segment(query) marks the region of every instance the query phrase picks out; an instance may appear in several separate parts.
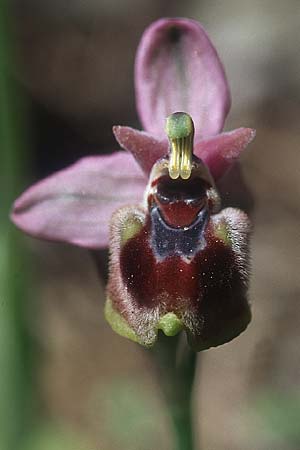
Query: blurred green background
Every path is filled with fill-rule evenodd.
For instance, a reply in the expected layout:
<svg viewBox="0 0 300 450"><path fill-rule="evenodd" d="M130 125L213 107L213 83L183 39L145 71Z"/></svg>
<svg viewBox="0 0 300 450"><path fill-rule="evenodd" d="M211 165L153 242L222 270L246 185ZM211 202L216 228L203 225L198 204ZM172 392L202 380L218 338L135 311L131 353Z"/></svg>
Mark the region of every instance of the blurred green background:
<svg viewBox="0 0 300 450"><path fill-rule="evenodd" d="M245 333L231 343L200 355L196 383L194 408L196 433L201 450L300 450L300 279L299 275L300 235L299 226L300 168L300 90L299 27L300 5L298 0L209 1L131 0L71 0L65 3L58 0L0 0L0 340L0 450L133 450L172 449L171 427L159 388L159 381L146 351L114 334L104 321L103 312L105 282L100 280L90 255L86 251L62 245L42 242L24 236L9 223L8 214L12 200L33 182L85 155L111 152L118 148L111 131L113 124L125 124L140 127L135 109L133 83L133 67L136 48L143 29L152 21L162 16L185 16L195 18L203 23L217 48L225 67L232 90L232 108L225 129L245 126L257 128L257 138L242 158L243 175L253 195L252 281L250 295L253 306L253 322ZM231 196L229 187L226 202L246 207L249 203L240 195Z"/></svg>

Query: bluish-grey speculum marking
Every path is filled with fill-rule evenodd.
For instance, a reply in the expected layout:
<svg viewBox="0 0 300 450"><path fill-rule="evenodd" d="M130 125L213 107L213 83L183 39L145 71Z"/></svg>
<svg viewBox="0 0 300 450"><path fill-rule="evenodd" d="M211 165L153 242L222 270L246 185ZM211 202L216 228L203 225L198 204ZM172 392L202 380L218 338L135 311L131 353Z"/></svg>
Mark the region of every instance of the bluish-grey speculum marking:
<svg viewBox="0 0 300 450"><path fill-rule="evenodd" d="M209 218L209 214L207 208L203 208L200 212L195 222L188 227L180 228L174 228L169 226L163 219L157 207L154 207L150 213L152 226L151 227L151 246L157 257L162 259L176 255L191 259L199 250L204 248L206 244L204 236L204 232Z"/></svg>

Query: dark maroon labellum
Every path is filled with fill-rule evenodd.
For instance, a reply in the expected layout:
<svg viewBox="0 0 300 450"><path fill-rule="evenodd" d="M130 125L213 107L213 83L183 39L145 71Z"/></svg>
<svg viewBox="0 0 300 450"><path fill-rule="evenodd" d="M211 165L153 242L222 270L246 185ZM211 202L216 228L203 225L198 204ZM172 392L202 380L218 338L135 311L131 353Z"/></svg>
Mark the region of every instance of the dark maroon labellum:
<svg viewBox="0 0 300 450"><path fill-rule="evenodd" d="M181 329L185 329L191 346L196 350L201 350L227 342L242 332L250 321L251 314L247 298L247 281L249 221L246 215L237 209L229 208L219 212L219 197L207 170L200 160L193 159L193 171L189 179L172 179L168 176L166 158L156 163L153 169L147 193L147 209L136 207L128 207L120 210L114 217L112 228L112 251L110 278L108 289L109 298L115 311L123 318L135 334L134 339L146 346L154 345L161 319L168 315L179 322Z"/></svg>

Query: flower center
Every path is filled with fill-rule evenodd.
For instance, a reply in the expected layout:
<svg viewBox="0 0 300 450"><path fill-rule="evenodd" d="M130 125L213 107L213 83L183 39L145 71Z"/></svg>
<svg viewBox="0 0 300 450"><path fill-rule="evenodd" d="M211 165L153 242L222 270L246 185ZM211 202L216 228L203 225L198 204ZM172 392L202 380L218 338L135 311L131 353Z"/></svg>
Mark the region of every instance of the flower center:
<svg viewBox="0 0 300 450"><path fill-rule="evenodd" d="M180 177L185 180L190 178L192 170L193 148L194 126L192 119L187 113L177 112L168 117L166 120L166 125L165 130L170 142L170 152L168 169L170 178L175 179Z"/></svg>
<svg viewBox="0 0 300 450"><path fill-rule="evenodd" d="M219 204L219 197L215 188L213 179L203 161L193 154L193 147L194 127L192 119L187 113L178 112L169 116L166 121L166 132L170 142L169 155L158 160L153 167L150 177L147 193L147 206L153 221L163 222L167 228L187 230L194 226L200 220L202 225L199 229L202 233L207 223L207 218L218 210Z"/></svg>
<svg viewBox="0 0 300 450"><path fill-rule="evenodd" d="M206 191L209 187L205 181L198 177L194 177L193 173L188 181L180 179L174 180L167 176L162 176L157 183L157 189L155 195L156 202L165 221L171 226L176 228L190 226L195 221L200 210L206 207L207 201Z"/></svg>

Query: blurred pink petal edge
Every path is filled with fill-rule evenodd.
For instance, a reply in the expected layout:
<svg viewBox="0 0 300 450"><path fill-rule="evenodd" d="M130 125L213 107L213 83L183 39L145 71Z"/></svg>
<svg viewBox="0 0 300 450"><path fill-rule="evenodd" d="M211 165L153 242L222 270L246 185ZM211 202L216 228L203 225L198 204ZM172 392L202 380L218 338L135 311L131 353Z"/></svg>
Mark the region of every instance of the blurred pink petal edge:
<svg viewBox="0 0 300 450"><path fill-rule="evenodd" d="M83 158L71 166L54 174L32 186L19 197L14 203L11 218L14 223L25 232L38 238L49 240L62 241L92 249L108 247L109 224L112 213L122 205L140 203L147 181L138 165L130 154L123 152L117 152L107 156L94 156Z"/></svg>
<svg viewBox="0 0 300 450"><path fill-rule="evenodd" d="M217 134L222 130L226 116L230 108L230 92L223 66L213 45L203 27L196 21L189 19L174 18L170 19L160 19L149 26L144 32L137 52L135 70L135 85L137 109L144 129L159 138L164 138L164 120L168 115L177 111L184 111L190 114L195 124L195 141Z"/></svg>

